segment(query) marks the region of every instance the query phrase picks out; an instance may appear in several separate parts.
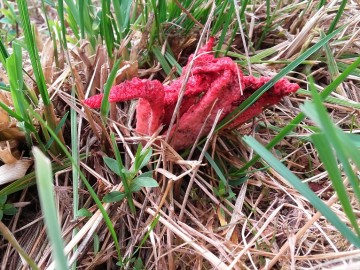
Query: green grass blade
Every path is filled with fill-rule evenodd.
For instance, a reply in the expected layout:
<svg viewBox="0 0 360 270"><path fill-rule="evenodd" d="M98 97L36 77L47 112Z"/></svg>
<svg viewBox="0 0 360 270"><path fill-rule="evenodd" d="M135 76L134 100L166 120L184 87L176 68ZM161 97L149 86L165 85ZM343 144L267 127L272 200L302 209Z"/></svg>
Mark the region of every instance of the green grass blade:
<svg viewBox="0 0 360 270"><path fill-rule="evenodd" d="M0 108L7 112L10 116L14 118L20 122L23 122L26 128L33 132L33 133L37 133L37 131L32 124L28 122L24 119L18 114L10 109L7 105L0 101ZM41 142L41 140L38 141Z"/></svg>
<svg viewBox="0 0 360 270"><path fill-rule="evenodd" d="M334 19L331 23L327 32L327 34L329 34L334 31L334 30L342 15L347 3L347 0L342 0L341 4L337 12L336 11L336 15Z"/></svg>
<svg viewBox="0 0 360 270"><path fill-rule="evenodd" d="M124 0L120 1L114 0L112 2L114 7L115 17L119 30L120 35L120 39L122 39L128 32L130 28L129 27L130 20L131 16L131 8L133 1L131 0Z"/></svg>
<svg viewBox="0 0 360 270"><path fill-rule="evenodd" d="M214 170L218 176L221 181L223 182L224 186L228 187L228 182L225 176L222 171L217 164L207 152L206 151L204 157L207 159L211 166Z"/></svg>
<svg viewBox="0 0 360 270"><path fill-rule="evenodd" d="M57 9L60 22L61 30L62 40L61 38L63 48L66 50L67 48L66 33L66 29L64 15L64 5L63 0L58 0L58 7Z"/></svg>
<svg viewBox="0 0 360 270"><path fill-rule="evenodd" d="M5 91L10 92L10 87L5 84L2 82L0 82L0 89Z"/></svg>
<svg viewBox="0 0 360 270"><path fill-rule="evenodd" d="M68 116L69 112L66 112L64 116L61 119L55 130L55 132L56 134L60 132L60 131L63 127L64 126ZM51 136L49 140L47 142L45 146L46 149L48 150L51 146L54 141L54 138Z"/></svg>
<svg viewBox="0 0 360 270"><path fill-rule="evenodd" d="M37 183L40 201L48 236L52 250L53 257L55 261L56 269L68 269L68 264L67 259L64 252L64 245L60 235L62 235L60 225L57 216L57 210L55 205L53 184L53 180L51 164L50 160L37 148L34 146L32 150L35 158L35 167Z"/></svg>
<svg viewBox="0 0 360 270"><path fill-rule="evenodd" d="M78 10L79 18L80 34L81 39L85 39L85 26L84 17L85 9L85 5L87 5L87 1L79 1L78 4L79 12Z"/></svg>
<svg viewBox="0 0 360 270"><path fill-rule="evenodd" d="M342 136L338 136L342 131L337 127L333 124L325 108L322 103L320 95L317 92L312 86L311 88L313 95L313 104L306 102L301 108L305 114L309 116L322 130L326 138L327 142L333 146L338 158L341 163L346 174L358 199L360 202L360 191L359 180L353 171L345 150L344 144L343 143ZM312 85L312 80L310 77L310 82Z"/></svg>
<svg viewBox="0 0 360 270"><path fill-rule="evenodd" d="M6 65L6 60L9 56L9 52L8 54L7 50L2 41L2 39L0 39L0 61L2 64L4 68Z"/></svg>
<svg viewBox="0 0 360 270"><path fill-rule="evenodd" d="M81 24L80 23L80 18L78 17L80 17L76 6L73 1L74 0L65 0L65 2L67 6L69 9L68 14L72 14L71 15L74 19L77 25ZM83 1L84 0L80 0L79 2Z"/></svg>
<svg viewBox="0 0 360 270"><path fill-rule="evenodd" d="M171 72L171 68L169 64L159 48L155 46L152 49L153 52L156 58L160 64L162 68L166 74L167 75L169 75Z"/></svg>
<svg viewBox="0 0 360 270"><path fill-rule="evenodd" d="M13 44L13 54L9 56L6 62L6 66L8 73L9 81L10 85L11 95L15 111L25 122L29 124L22 123L23 128L25 132L26 141L28 146L31 147L32 143L31 130L35 130L35 128L31 122L31 120L28 115L27 110L29 106L23 91L24 87L24 83L22 73L22 54L20 46L15 42ZM31 129L27 128L31 125Z"/></svg>
<svg viewBox="0 0 360 270"><path fill-rule="evenodd" d="M165 57L167 61L168 61L171 66L176 68L176 71L178 75L181 75L182 71L182 68L175 58L174 58L172 54L167 51L166 53L165 51Z"/></svg>
<svg viewBox="0 0 360 270"><path fill-rule="evenodd" d="M258 49L262 43L266 36L270 30L271 29L271 25L275 17L275 15L279 5L282 2L278 1L277 4L275 11L274 9L272 15L270 14L271 4L270 0L266 0L266 23L264 27L263 31L261 31L261 35L257 42L255 46L255 49Z"/></svg>
<svg viewBox="0 0 360 270"><path fill-rule="evenodd" d="M101 18L101 28L102 36L105 41L106 46L109 58L113 58L114 43L113 24L111 23L111 19L110 4L110 0L102 0L101 3L102 3Z"/></svg>
<svg viewBox="0 0 360 270"><path fill-rule="evenodd" d="M357 221L356 215L355 215L347 193L346 188L342 180L342 176L340 171L333 151L328 142L326 136L322 133L317 134L312 134L311 138L319 154L319 156L322 161L332 183L332 187L333 187L345 212L357 234L360 235L360 230Z"/></svg>
<svg viewBox="0 0 360 270"><path fill-rule="evenodd" d="M123 184L124 188L124 192L126 195L128 204L132 213L134 214L136 213L136 209L133 201L132 194L126 175L123 172L123 168L124 168L121 156L119 150L118 150L114 134L112 132L111 137L111 139L113 147L113 149L116 159L118 166L119 171L121 180Z"/></svg>
<svg viewBox="0 0 360 270"><path fill-rule="evenodd" d="M346 100L338 98L331 96L325 97L323 101L328 103L337 105L350 108L351 109L360 109L360 103L350 100ZM312 96L311 91L306 90L302 89L297 90L297 94L305 95L308 96Z"/></svg>
<svg viewBox="0 0 360 270"><path fill-rule="evenodd" d="M118 59L114 64L114 65L107 80L107 81L104 86L104 96L102 101L100 110L101 114L103 120L105 120L108 115L109 109L109 104L108 97L109 99L110 90L112 86L116 76L116 74L119 68L120 64L120 59Z"/></svg>
<svg viewBox="0 0 360 270"><path fill-rule="evenodd" d="M329 44L325 44L324 48L326 56L326 62L330 75L331 80L335 79L339 74L339 70L337 66L337 62L335 58L334 57ZM346 95L342 86L343 85L339 85L336 92L337 92L342 95ZM322 37L325 36L325 35L322 30L320 33L321 38Z"/></svg>
<svg viewBox="0 0 360 270"><path fill-rule="evenodd" d="M17 0L21 21L21 25L24 31L25 42L29 53L29 57L32 65L38 88L43 101L44 105L48 105L51 103L47 89L45 79L42 70L40 62L39 54L37 49L35 40L29 17L28 8L26 0Z"/></svg>
<svg viewBox="0 0 360 270"><path fill-rule="evenodd" d="M321 212L323 216L337 228L341 234L349 240L353 244L360 249L360 238L355 235L339 218L326 204L313 193L313 191L296 176L263 146L254 138L249 136L244 136L244 141L260 155L265 161L267 163L285 179L301 194L319 211Z"/></svg>

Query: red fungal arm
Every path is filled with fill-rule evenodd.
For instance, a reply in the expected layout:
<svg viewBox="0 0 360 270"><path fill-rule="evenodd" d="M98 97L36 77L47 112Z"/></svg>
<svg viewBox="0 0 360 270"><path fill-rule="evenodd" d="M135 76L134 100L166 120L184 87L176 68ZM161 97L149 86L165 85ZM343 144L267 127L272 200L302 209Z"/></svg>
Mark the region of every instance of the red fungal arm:
<svg viewBox="0 0 360 270"><path fill-rule="evenodd" d="M99 108L101 107L101 103L103 98L103 94L97 94L99 95L95 95L85 100L84 101L85 104L91 108Z"/></svg>
<svg viewBox="0 0 360 270"><path fill-rule="evenodd" d="M286 79L283 78L276 82L275 85L266 92L253 104L228 125L227 124L226 129L232 129L237 127L258 115L266 108L272 105L274 105L280 102L282 98L292 93L297 91L300 87L296 83L291 83ZM258 89L266 83L272 78L268 77L262 77L258 78L251 76L244 76L243 78L245 85L245 91L242 100L239 104L251 95L254 91ZM235 109L236 107L232 108Z"/></svg>
<svg viewBox="0 0 360 270"><path fill-rule="evenodd" d="M164 113L164 87L158 80L142 80L134 77L131 81L126 81L113 87L110 92L109 99L110 102L119 102L139 98L139 102L137 106L137 117L136 130L142 134L151 135L161 126Z"/></svg>

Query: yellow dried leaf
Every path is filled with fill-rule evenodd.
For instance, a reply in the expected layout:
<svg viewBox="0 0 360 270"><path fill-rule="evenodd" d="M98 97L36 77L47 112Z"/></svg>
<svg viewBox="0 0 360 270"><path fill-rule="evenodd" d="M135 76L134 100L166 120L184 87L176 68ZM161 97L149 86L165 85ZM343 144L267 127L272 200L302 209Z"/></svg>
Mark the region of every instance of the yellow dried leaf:
<svg viewBox="0 0 360 270"><path fill-rule="evenodd" d="M217 215L221 226L224 226L228 224L226 220L223 212L220 206L219 208L218 206L217 211Z"/></svg>

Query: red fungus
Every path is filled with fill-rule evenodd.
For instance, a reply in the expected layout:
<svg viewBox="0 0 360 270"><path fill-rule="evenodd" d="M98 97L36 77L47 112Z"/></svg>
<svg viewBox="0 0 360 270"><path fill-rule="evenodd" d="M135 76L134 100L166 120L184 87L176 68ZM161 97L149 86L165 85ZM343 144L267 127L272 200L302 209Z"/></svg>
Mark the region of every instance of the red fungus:
<svg viewBox="0 0 360 270"><path fill-rule="evenodd" d="M160 126L164 125L163 133L170 132L171 144L176 150L183 149L192 145L201 131L201 136L208 134L213 124L217 111L222 110L221 120L238 106L254 92L271 79L267 77L256 78L252 76L244 76L234 61L228 57L215 58L211 52L214 41L212 37L207 44L200 49L197 56L191 55L187 64L183 69L182 75L168 85L164 85L156 80L141 79L135 78L130 81L126 81L112 88L109 97L109 102L117 102L140 98L137 106L136 127L137 132L147 135L152 135ZM261 113L265 107L278 103L284 97L299 89L298 85L290 82L286 79L281 79L252 105L225 128L233 128L238 126ZM175 108L180 90L192 59L194 61L191 71L191 75L187 83L179 114L179 120L169 132L167 129ZM99 108L104 95L96 95L83 102L92 108ZM207 117L209 117L203 129L201 130Z"/></svg>

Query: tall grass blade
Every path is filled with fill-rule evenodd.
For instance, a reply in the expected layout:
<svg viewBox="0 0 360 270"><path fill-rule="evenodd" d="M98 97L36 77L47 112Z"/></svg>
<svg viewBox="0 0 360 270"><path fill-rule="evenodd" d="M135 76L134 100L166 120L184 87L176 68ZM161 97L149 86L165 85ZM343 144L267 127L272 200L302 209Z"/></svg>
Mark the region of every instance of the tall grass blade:
<svg viewBox="0 0 360 270"><path fill-rule="evenodd" d="M301 108L305 114L309 116L322 130L327 142L332 145L336 153L338 158L341 163L346 174L352 186L354 192L359 202L360 202L360 192L359 179L356 175L352 169L348 158L346 154L345 148L342 140L342 136L338 136L342 131L337 127L333 124L325 108L322 103L320 96L314 88L314 87L311 88L313 95L313 104L306 102ZM312 79L310 77L310 83L312 83Z"/></svg>
<svg viewBox="0 0 360 270"><path fill-rule="evenodd" d="M105 41L106 46L109 58L113 59L114 41L115 41L113 31L113 24L111 23L111 19L110 4L110 0L102 0L101 3L102 3L101 18L100 25L101 23L101 28L102 36Z"/></svg>
<svg viewBox="0 0 360 270"><path fill-rule="evenodd" d="M334 30L342 15L346 6L347 2L347 0L342 0L339 8L334 19L331 23L328 29L327 34L329 34L334 31Z"/></svg>
<svg viewBox="0 0 360 270"><path fill-rule="evenodd" d="M53 257L55 261L56 269L68 269L68 264L67 259L64 252L64 245L60 235L62 235L60 225L57 216L57 210L55 205L53 184L53 180L51 164L50 160L37 148L34 146L32 150L35 158L35 167L38 191L39 191L39 196L47 232L52 249Z"/></svg>
<svg viewBox="0 0 360 270"><path fill-rule="evenodd" d="M336 192L337 195L342 206L344 211L349 219L353 227L360 237L360 231L359 227L357 223L357 218L354 212L346 190L346 188L342 180L341 172L340 172L333 149L330 146L325 135L322 133L317 134L312 134L311 138L319 154L319 156L323 163L325 168L328 173L332 183L332 186Z"/></svg>
<svg viewBox="0 0 360 270"><path fill-rule="evenodd" d="M114 134L112 132L111 137L111 139L113 147L113 149L117 163L120 177L124 187L124 191L126 195L128 204L131 211L134 215L136 213L136 209L133 200L132 195L128 181L126 176L123 172L124 165L123 164L121 156L119 150L118 150Z"/></svg>
<svg viewBox="0 0 360 270"><path fill-rule="evenodd" d="M109 99L110 90L112 86L116 76L116 74L119 68L120 64L120 59L118 59L114 64L114 65L107 80L107 81L104 86L104 96L102 101L100 110L103 121L105 121L106 117L108 116L109 108L109 104L108 97Z"/></svg>
<svg viewBox="0 0 360 270"><path fill-rule="evenodd" d="M58 14L60 21L61 31L62 37L61 42L62 40L62 45L65 50L67 49L66 31L66 29L64 15L64 5L63 0L58 0L58 9L57 7Z"/></svg>
<svg viewBox="0 0 360 270"><path fill-rule="evenodd" d="M130 0L125 0L121 1L113 0L112 2L114 7L115 17L117 24L119 29L120 39L123 39L124 37L128 32L130 28L129 27L130 20L131 14L131 7L134 1Z"/></svg>
<svg viewBox="0 0 360 270"><path fill-rule="evenodd" d="M43 101L44 105L48 105L51 103L47 89L45 79L42 70L39 57L38 51L36 45L36 43L33 32L30 22L27 3L26 0L17 0L21 21L21 25L23 29L24 33L25 42L29 53L29 57L31 62L39 91Z"/></svg>
<svg viewBox="0 0 360 270"><path fill-rule="evenodd" d="M249 136L244 136L244 141L260 155L265 161L267 163L285 179L302 195L319 211L323 214L323 216L337 228L341 234L349 240L353 244L360 249L360 238L353 233L339 218L326 204L313 193L313 191L296 176L263 146L254 138Z"/></svg>
<svg viewBox="0 0 360 270"><path fill-rule="evenodd" d="M9 56L9 52L8 54L7 50L2 41L2 39L0 39L0 61L2 64L4 68L6 65L6 60Z"/></svg>

